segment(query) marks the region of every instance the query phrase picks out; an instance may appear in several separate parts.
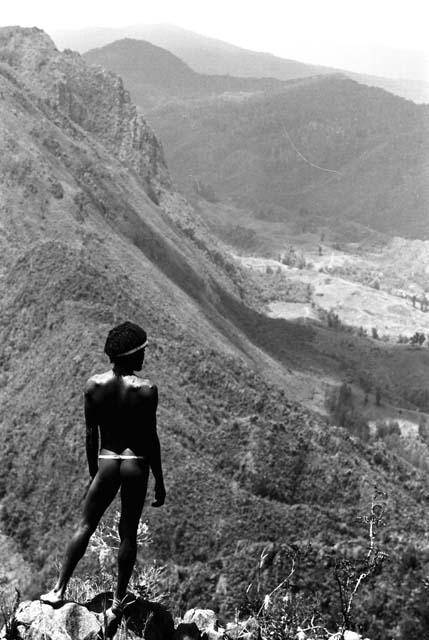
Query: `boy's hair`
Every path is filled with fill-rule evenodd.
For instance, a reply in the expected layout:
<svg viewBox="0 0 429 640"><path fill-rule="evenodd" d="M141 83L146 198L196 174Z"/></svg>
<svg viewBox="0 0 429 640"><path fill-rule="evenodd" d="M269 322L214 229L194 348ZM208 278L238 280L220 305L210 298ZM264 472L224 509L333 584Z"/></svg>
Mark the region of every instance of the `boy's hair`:
<svg viewBox="0 0 429 640"><path fill-rule="evenodd" d="M104 350L112 362L119 362L123 363L125 358L132 357L127 355L127 352L143 347L147 340L147 333L139 326L131 322L127 321L110 330L107 337ZM135 351L132 355L139 352Z"/></svg>

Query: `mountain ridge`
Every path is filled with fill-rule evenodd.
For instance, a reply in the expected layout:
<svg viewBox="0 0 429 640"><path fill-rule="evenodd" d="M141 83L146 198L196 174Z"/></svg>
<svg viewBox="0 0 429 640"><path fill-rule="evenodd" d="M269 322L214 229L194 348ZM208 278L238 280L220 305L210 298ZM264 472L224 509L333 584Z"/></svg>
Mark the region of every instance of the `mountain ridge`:
<svg viewBox="0 0 429 640"><path fill-rule="evenodd" d="M249 92L271 90L282 87L282 82L275 79L238 78L226 75L210 75L198 73L176 56L164 49L142 40L124 38L98 49L89 50L82 56L88 63L98 65L114 72L126 79L127 87L135 101L145 112L170 101L174 97L178 99L185 99L207 95L213 95L225 92Z"/></svg>
<svg viewBox="0 0 429 640"><path fill-rule="evenodd" d="M137 40L122 40L85 54L85 59L121 74L134 99L160 134L177 184L190 197L196 184L208 185L214 196L254 210L254 215L278 220L298 217L299 210L308 210L319 222L337 225L336 219L341 218L373 228L382 233L418 237L427 233L427 179L428 107L412 103L378 88L372 88L340 75L323 75L280 82L198 75L169 53ZM274 209L274 214L264 213Z"/></svg>
<svg viewBox="0 0 429 640"><path fill-rule="evenodd" d="M177 182L188 195L192 192L193 179L211 185L219 200L250 208L254 216L276 221L299 219L299 211L305 209L316 225L337 224L339 220L351 220L388 234L409 237L427 237L428 180L428 108L397 97L380 89L367 87L347 78L324 76L296 81L280 91L250 95L235 100L224 95L178 105L171 104L150 112L148 116L161 135L171 170Z"/></svg>
<svg viewBox="0 0 429 640"><path fill-rule="evenodd" d="M124 36L147 40L170 51L186 62L196 71L207 74L229 74L233 76L262 77L274 77L280 80L284 80L315 75L335 73L339 72L359 82L385 89L402 97L421 103L429 103L429 83L422 80L404 78L400 79L355 72L337 68L304 63L279 57L269 53L253 51L210 37L172 25L161 25L132 26L116 29L96 29L80 30L79 35L68 32L58 32L55 37L61 45L76 48L83 53L89 49L105 45Z"/></svg>

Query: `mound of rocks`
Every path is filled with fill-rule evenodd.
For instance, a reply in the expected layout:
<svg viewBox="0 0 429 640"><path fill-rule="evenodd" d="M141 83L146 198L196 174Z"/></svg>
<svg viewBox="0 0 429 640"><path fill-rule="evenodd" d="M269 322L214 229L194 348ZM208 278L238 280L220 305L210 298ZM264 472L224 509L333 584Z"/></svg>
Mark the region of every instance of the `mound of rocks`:
<svg viewBox="0 0 429 640"><path fill-rule="evenodd" d="M256 620L251 617L243 621L229 622L224 626L220 624L214 611L207 609L190 609L184 616L182 620L178 625L175 631L174 640L220 640L223 638L246 640L257 640L260 636L259 626Z"/></svg>
<svg viewBox="0 0 429 640"><path fill-rule="evenodd" d="M172 640L174 633L174 624L172 616L165 607L158 603L150 602L141 598L131 598L125 610L122 620L107 626L104 612L111 605L112 593L102 593L83 605L73 602L67 602L57 609L38 601L25 601L20 604L14 614L9 619L0 634L0 638L7 640L98 640L102 638L117 638L124 637L123 633L126 628L126 639L133 640L144 638L148 640Z"/></svg>
<svg viewBox="0 0 429 640"><path fill-rule="evenodd" d="M161 604L130 596L121 621L108 625L104 613L112 601L112 592L105 592L98 595L90 601L84 604L68 602L56 609L39 601L25 601L20 604L14 614L10 616L0 633L1 640L98 640L110 638L114 640L158 640L261 640L261 629L256 619L251 617L222 625L219 621L215 612L209 609L189 609L182 619L178 620L175 629L172 614ZM362 640L362 636L352 631L345 631L344 640ZM299 630L296 636L297 640L306 640L308 636L303 630ZM342 640L343 635L339 634L332 636L331 640Z"/></svg>

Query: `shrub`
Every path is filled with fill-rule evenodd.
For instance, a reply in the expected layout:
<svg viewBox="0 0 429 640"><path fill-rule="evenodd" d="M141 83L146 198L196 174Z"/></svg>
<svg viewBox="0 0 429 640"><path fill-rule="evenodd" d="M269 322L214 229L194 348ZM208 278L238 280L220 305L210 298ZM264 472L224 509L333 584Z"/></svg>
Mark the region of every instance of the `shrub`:
<svg viewBox="0 0 429 640"><path fill-rule="evenodd" d="M306 265L306 261L304 255L300 252L296 250L293 246L289 246L285 248L285 249L280 258L281 263L292 267L296 267L299 269L303 269Z"/></svg>
<svg viewBox="0 0 429 640"><path fill-rule="evenodd" d="M21 597L19 590L15 588L15 592L12 596L5 589L0 589L0 614L4 625L2 631L2 638L9 640L14 640L19 637L17 626L17 621L15 616Z"/></svg>
<svg viewBox="0 0 429 640"><path fill-rule="evenodd" d="M422 346L426 339L426 337L424 333L416 331L412 337L410 339L410 344L415 345Z"/></svg>
<svg viewBox="0 0 429 640"><path fill-rule="evenodd" d="M331 309L327 314L327 321L328 327L338 329L342 327L342 324L340 319L338 315Z"/></svg>
<svg viewBox="0 0 429 640"><path fill-rule="evenodd" d="M422 441L426 443L427 444L429 444L429 426L425 417L426 416L421 416L420 421L419 419L418 433Z"/></svg>
<svg viewBox="0 0 429 640"><path fill-rule="evenodd" d="M369 514L362 517L361 521L367 526L368 544L367 552L363 556L352 559L336 558L334 573L337 583L339 596L341 605L342 623L340 627L340 632L343 637L346 630L351 629L353 621L352 609L355 597L363 582L377 574L387 556L381 547L378 536L380 530L385 524L384 520L385 504L386 495L382 492L375 489L372 499Z"/></svg>
<svg viewBox="0 0 429 640"><path fill-rule="evenodd" d="M400 436L401 432L398 421L377 421L376 426L376 437L381 439L390 436L395 435Z"/></svg>
<svg viewBox="0 0 429 640"><path fill-rule="evenodd" d="M381 391L379 387L376 388L375 397L375 402L376 406L381 406Z"/></svg>
<svg viewBox="0 0 429 640"><path fill-rule="evenodd" d="M101 592L110 590L112 578L115 574L117 561L117 554L120 542L118 534L118 523L120 514L116 512L115 521L112 525L102 522L92 537L88 549L95 559L96 571L80 576L76 575L72 577L68 586L68 596L78 602L86 602ZM143 563L139 555L129 584L129 590L137 595L153 601L163 601L166 597L163 576L165 568ZM152 541L146 522L140 522L138 527L137 540L139 549L145 549Z"/></svg>
<svg viewBox="0 0 429 640"><path fill-rule="evenodd" d="M251 614L260 626L258 636L264 640L340 640L348 635L356 624L354 620L355 602L363 584L368 582L380 573L387 555L381 547L380 533L384 523L386 495L375 488L368 513L359 518L366 530L366 545L357 547L352 555L342 552L340 545L335 545L334 557L330 563L337 590L336 594L339 601L338 615L332 617L322 605L318 594L298 579L302 570L315 556L311 555L312 548L310 544L282 546L280 551L289 563L289 573L273 588L268 589L265 582L267 565L275 564L278 560L271 544L267 545L263 550L260 556L254 579L246 590L244 600L238 612L247 616ZM327 620L336 626L336 631L327 630Z"/></svg>
<svg viewBox="0 0 429 640"><path fill-rule="evenodd" d="M336 425L346 428L349 432L367 442L370 437L369 425L354 405L353 393L351 387L345 382L338 388L333 389L326 395L325 405L329 412L332 422Z"/></svg>

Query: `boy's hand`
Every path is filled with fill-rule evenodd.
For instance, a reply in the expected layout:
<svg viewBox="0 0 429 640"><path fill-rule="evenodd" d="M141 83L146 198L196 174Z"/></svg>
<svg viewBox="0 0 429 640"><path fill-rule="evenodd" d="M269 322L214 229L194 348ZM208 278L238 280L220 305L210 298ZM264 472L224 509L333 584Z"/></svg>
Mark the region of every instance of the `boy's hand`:
<svg viewBox="0 0 429 640"><path fill-rule="evenodd" d="M152 507L160 507L164 504L165 500L166 494L165 488L163 483L156 483L155 488L155 500L156 501L152 502Z"/></svg>

